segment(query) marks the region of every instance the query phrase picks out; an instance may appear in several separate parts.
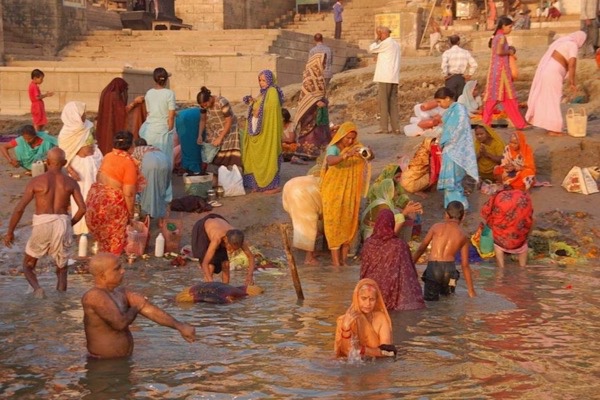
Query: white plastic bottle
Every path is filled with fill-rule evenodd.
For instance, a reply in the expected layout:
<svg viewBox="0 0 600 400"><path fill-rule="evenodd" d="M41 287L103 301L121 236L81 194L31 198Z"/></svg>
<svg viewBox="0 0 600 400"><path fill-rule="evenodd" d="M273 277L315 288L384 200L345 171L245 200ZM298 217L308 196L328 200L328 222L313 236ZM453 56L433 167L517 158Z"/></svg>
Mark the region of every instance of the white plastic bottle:
<svg viewBox="0 0 600 400"><path fill-rule="evenodd" d="M32 162L31 172L33 177L35 177L41 175L45 173L45 166L43 161L39 160Z"/></svg>
<svg viewBox="0 0 600 400"><path fill-rule="evenodd" d="M155 257L164 257L165 239L161 232L159 233L155 241Z"/></svg>
<svg viewBox="0 0 600 400"><path fill-rule="evenodd" d="M79 241L78 252L78 256L81 257L87 257L88 239L86 234L81 234Z"/></svg>

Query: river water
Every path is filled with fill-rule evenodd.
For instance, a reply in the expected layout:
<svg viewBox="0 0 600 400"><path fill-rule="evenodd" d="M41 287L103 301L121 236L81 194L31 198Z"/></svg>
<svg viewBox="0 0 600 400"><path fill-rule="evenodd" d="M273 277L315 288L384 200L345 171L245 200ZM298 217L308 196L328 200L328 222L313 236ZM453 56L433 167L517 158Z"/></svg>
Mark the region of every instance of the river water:
<svg viewBox="0 0 600 400"><path fill-rule="evenodd" d="M174 317L197 326L197 342L189 345L174 330L156 325L140 315L132 327L136 350L129 360L87 362L80 297L91 285L90 275L70 275L68 293L54 292L55 274L43 273L39 279L48 296L43 302L30 297L24 277L0 276L0 397L30 399L110 399L283 398L387 398L577 399L594 397L600 372L600 290L599 272L593 267L530 266L524 270L512 265L500 271L491 264L475 265L477 298L469 299L462 280L455 295L417 311L392 313L394 340L400 350L398 358L352 363L332 358L335 318L347 309L360 270L357 265L338 270L331 267L300 268L305 300L298 303L289 274L258 274L256 280L266 293L226 305L199 304L182 306L173 303L174 295L200 277L197 268L161 270L143 267L127 272L124 284L147 295L151 301L169 311ZM233 282L243 282L243 272L233 272Z"/></svg>

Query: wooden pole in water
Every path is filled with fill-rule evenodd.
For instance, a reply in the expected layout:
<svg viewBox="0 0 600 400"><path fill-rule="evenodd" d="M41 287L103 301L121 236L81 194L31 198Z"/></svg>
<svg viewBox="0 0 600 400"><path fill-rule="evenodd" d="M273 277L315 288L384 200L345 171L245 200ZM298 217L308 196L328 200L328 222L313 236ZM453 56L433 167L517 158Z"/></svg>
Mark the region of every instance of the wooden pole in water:
<svg viewBox="0 0 600 400"><path fill-rule="evenodd" d="M287 257L288 262L294 285L298 300L304 300L304 297L302 289L300 280L296 266L295 260L289 243L288 232L288 226L283 224L279 225L285 252Z"/></svg>

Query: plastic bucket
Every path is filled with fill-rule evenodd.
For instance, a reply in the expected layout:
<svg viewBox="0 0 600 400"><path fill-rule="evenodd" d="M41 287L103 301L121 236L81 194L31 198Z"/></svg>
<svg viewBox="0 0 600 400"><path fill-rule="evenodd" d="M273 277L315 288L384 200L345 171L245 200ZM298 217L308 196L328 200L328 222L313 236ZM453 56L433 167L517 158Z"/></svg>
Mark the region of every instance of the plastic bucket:
<svg viewBox="0 0 600 400"><path fill-rule="evenodd" d="M577 137L585 137L587 130L587 114L585 108L580 108L576 110L570 107L567 112L566 118L567 124L567 131L570 136Z"/></svg>

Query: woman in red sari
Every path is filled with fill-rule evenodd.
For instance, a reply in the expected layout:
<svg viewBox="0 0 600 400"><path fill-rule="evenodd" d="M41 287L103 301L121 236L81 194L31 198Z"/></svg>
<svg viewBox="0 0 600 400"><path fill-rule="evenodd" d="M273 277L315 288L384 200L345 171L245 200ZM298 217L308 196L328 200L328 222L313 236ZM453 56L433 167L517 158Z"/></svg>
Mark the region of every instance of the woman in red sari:
<svg viewBox="0 0 600 400"><path fill-rule="evenodd" d="M143 96L140 96L131 103L127 105L128 95L128 84L123 78L114 78L102 91L99 102L95 134L98 146L103 155L109 154L113 146L113 138L115 133L127 129L128 125L128 113L144 101Z"/></svg>
<svg viewBox="0 0 600 400"><path fill-rule="evenodd" d="M524 129L527 125L523 117L520 113L515 89L509 64L509 56L514 53L510 50L506 37L512 30L513 22L509 17L503 16L499 18L493 37L490 41L489 45L492 51L490 64L487 77L487 82L484 100L484 106L482 118L484 123L491 126L493 113L494 109L498 103L502 103L505 112L517 129Z"/></svg>
<svg viewBox="0 0 600 400"><path fill-rule="evenodd" d="M115 135L113 143L113 150L105 156L99 170L96 183L93 184L88 194L86 202L87 207L86 218L89 229L94 238L98 242L100 251L120 255L126 244L126 229L130 219L133 215L136 190L138 179L138 166L130 154L133 149L133 134L127 131L120 131Z"/></svg>
<svg viewBox="0 0 600 400"><path fill-rule="evenodd" d="M490 198L484 205L481 210L481 215L492 231L494 239L494 249L496 257L497 265L502 268L504 267L504 253L518 254L518 262L521 267L525 267L527 262L528 245L527 241L533 222L533 208L531 199L529 193L521 190L508 189L499 192Z"/></svg>
<svg viewBox="0 0 600 400"><path fill-rule="evenodd" d="M516 130L511 136L509 144L505 147L500 165L494 168L494 175L498 176L501 181L504 185L509 186L514 189L525 190L529 190L535 181L536 168L532 148L527 144L524 133Z"/></svg>
<svg viewBox="0 0 600 400"><path fill-rule="evenodd" d="M365 242L361 252L361 265L360 278L371 278L379 285L385 305L388 310L413 310L425 307L421 288L408 244L403 240L397 237L394 231L395 222L393 212L387 208L380 211L375 224L373 233Z"/></svg>

